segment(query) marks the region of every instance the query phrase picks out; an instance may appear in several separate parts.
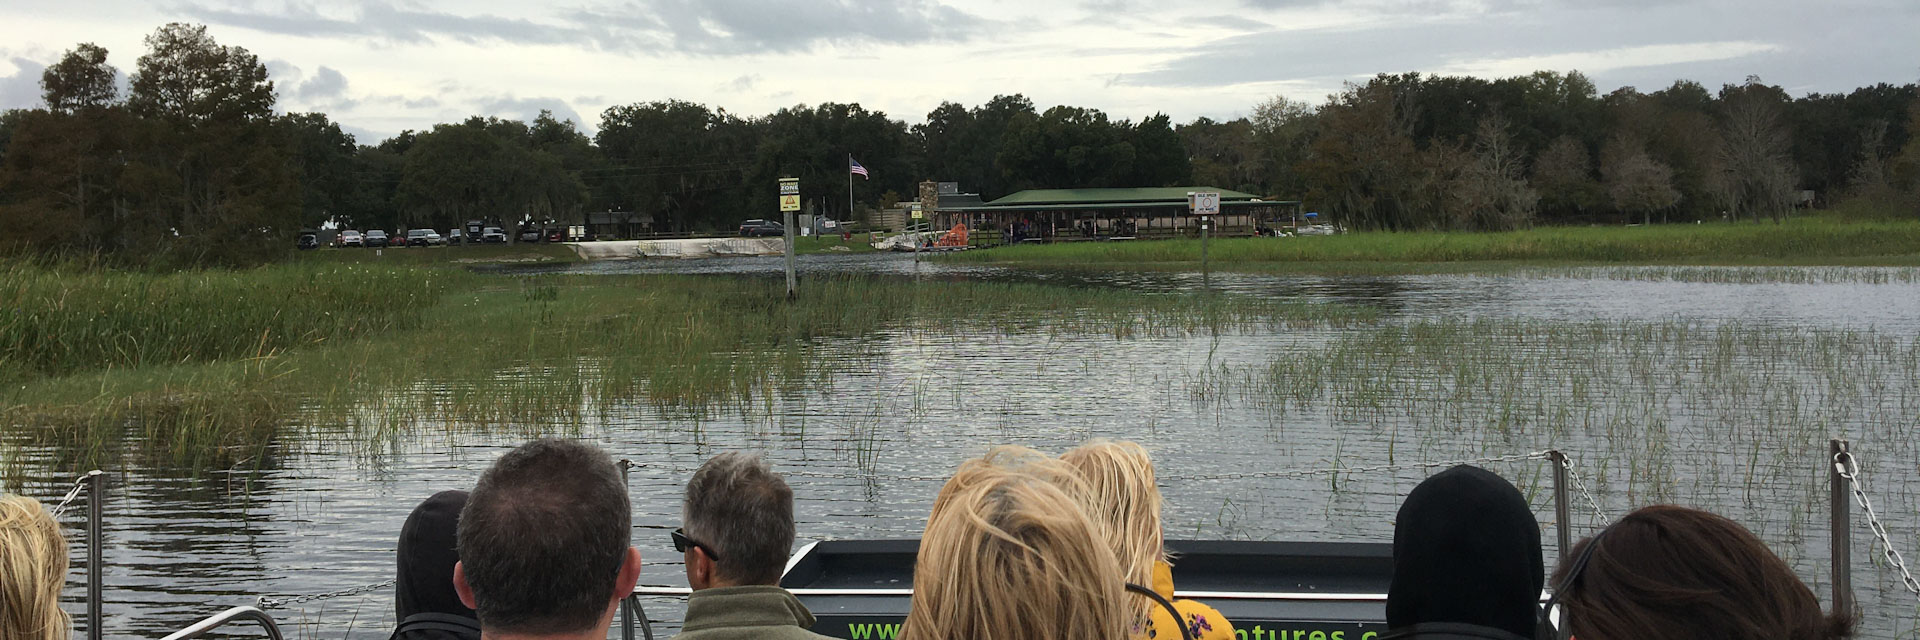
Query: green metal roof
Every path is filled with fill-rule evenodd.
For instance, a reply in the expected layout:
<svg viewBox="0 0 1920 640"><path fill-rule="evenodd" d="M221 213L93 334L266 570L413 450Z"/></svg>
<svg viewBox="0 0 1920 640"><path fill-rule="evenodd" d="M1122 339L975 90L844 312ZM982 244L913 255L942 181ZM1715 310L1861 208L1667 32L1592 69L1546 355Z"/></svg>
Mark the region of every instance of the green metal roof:
<svg viewBox="0 0 1920 640"><path fill-rule="evenodd" d="M1014 205L1086 205L1140 203L1158 203L1170 201L1185 202L1188 192L1218 192L1223 202L1235 200L1251 200L1258 197L1252 194L1204 186L1186 187L1055 189L1041 189L1021 191L987 203L991 207Z"/></svg>
<svg viewBox="0 0 1920 640"><path fill-rule="evenodd" d="M992 203L984 205L955 207L941 206L936 211L954 213L1057 212L1072 211L1132 211L1154 209L1186 211L1189 206L1183 195L1180 201L1101 203L1046 204L1030 205L1001 205ZM1222 201L1222 209L1237 209L1262 206L1299 204L1299 201L1262 201L1243 200L1239 201Z"/></svg>

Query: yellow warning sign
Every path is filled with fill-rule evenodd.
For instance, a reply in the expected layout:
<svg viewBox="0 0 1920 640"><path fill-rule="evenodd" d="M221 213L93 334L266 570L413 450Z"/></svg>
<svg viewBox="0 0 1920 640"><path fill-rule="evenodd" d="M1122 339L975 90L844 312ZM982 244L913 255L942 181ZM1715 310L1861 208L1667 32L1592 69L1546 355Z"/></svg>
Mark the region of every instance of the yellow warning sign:
<svg viewBox="0 0 1920 640"><path fill-rule="evenodd" d="M780 210L784 212L801 210L800 197L797 195L782 195L780 198Z"/></svg>

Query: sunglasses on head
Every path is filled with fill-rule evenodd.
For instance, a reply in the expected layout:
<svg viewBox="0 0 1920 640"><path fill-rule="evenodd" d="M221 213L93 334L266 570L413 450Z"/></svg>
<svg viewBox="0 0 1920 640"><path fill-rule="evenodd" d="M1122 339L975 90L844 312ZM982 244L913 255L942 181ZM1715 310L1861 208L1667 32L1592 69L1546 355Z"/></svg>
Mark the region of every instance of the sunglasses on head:
<svg viewBox="0 0 1920 640"><path fill-rule="evenodd" d="M720 559L711 546L694 540L686 535L683 528L676 528L670 532L676 552L684 553L690 548L700 548L708 558L715 561Z"/></svg>

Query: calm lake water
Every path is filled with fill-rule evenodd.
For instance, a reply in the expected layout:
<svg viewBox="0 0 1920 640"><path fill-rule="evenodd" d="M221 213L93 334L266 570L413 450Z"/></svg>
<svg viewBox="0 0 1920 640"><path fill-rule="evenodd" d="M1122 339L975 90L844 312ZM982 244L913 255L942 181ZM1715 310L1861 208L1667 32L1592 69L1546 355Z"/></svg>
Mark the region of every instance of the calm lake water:
<svg viewBox="0 0 1920 640"><path fill-rule="evenodd" d="M1526 320L1444 339L1470 367L1424 355L1419 345L1379 347L1386 330L1364 328L1141 337L896 330L829 342L823 352L845 360L831 384L769 391L750 408L696 417L618 402L577 425L526 425L519 431L581 436L638 465L631 476L636 542L644 556L643 585L685 586L666 532L678 525L679 495L690 472L714 452L760 450L791 476L803 539L916 537L944 473L995 444L1020 444L1055 453L1095 436L1139 440L1153 452L1162 479L1169 537L1389 541L1399 498L1429 472L1418 468L1295 478L1298 470L1475 459L1558 448L1571 453L1604 513L1575 504L1576 535L1639 505L1672 501L1725 513L1758 532L1827 599L1825 438L1851 437L1897 550L1920 555L1920 457L1913 437L1920 428L1920 287L1909 274L1825 269L1806 283L1715 283L1597 273L1335 277L1214 273L1210 286L1235 294L1380 307L1384 326ZM436 491L464 487L523 435L478 436L427 424L372 448L344 433L292 439L258 470L210 473L147 467L114 470L118 489L107 504L107 629L112 637L160 636L229 605L376 583L392 576L394 538L412 505ZM1045 272L931 262L895 255L805 256L804 273L884 273L908 278L1014 280L1175 293L1201 286L1198 273ZM363 595L310 602L275 612L296 638L384 638L393 622L390 588ZM1916 637L1916 604L1857 524L1852 572L1870 637ZM741 258L688 262L614 262L519 269L501 273L705 273L720 277L778 277L777 259ZM1487 463L1528 491L1552 546L1553 509L1546 462ZM22 450L30 495L53 500L80 470L35 466L51 454ZM663 598L646 603L662 634L678 626L680 603ZM77 561L69 610L83 612Z"/></svg>

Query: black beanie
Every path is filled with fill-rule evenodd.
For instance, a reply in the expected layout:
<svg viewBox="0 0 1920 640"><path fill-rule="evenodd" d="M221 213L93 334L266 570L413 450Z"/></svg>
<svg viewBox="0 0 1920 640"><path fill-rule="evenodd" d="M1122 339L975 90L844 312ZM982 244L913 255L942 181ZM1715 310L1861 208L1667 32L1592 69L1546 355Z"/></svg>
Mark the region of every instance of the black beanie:
<svg viewBox="0 0 1920 640"><path fill-rule="evenodd" d="M444 613L476 618L476 613L461 602L453 585L454 564L459 560L456 548L458 518L468 498L467 491L450 490L437 493L416 507L405 521L397 547L396 592L395 602L397 622L417 613Z"/></svg>
<svg viewBox="0 0 1920 640"><path fill-rule="evenodd" d="M1389 629L1436 622L1471 624L1503 630L1524 637L1534 636L1539 600L1545 580L1540 528L1525 498L1511 483L1484 469L1462 464L1428 478L1410 492L1396 516L1393 547L1394 569L1386 609Z"/></svg>

